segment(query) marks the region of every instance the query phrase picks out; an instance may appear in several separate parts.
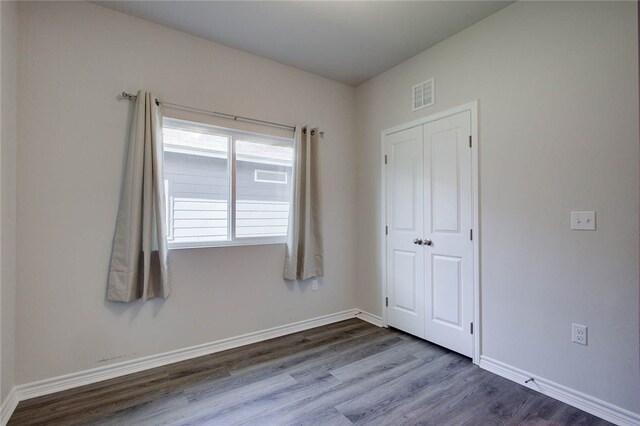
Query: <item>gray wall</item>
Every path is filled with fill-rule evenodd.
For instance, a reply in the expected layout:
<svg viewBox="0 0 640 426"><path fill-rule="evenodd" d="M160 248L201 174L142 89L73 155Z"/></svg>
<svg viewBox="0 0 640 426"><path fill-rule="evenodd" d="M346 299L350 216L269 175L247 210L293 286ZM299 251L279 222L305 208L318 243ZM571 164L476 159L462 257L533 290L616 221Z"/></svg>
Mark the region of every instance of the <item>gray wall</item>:
<svg viewBox="0 0 640 426"><path fill-rule="evenodd" d="M381 248L380 185L381 130L479 99L480 214L482 354L541 377L636 412L640 412L638 248L639 175L638 92L638 28L635 2L518 2L358 87L357 102L359 136L358 159L358 207L363 213L358 221L359 299L362 308L380 315L382 279L378 269ZM410 110L411 86L435 76L436 105L416 112ZM579 232L569 230L570 210L597 210L597 232ZM572 322L589 326L589 345L585 347L570 342Z"/></svg>
<svg viewBox="0 0 640 426"><path fill-rule="evenodd" d="M17 138L16 94L17 78L17 3L4 1L0 5L0 163L0 303L0 403L4 402L15 382L15 325L16 259L16 160Z"/></svg>
<svg viewBox="0 0 640 426"><path fill-rule="evenodd" d="M354 88L86 2L23 2L19 3L19 88L18 215L17 370L16 383L25 383L226 338L341 311L355 307L355 196L355 169ZM310 282L288 283L282 279L284 244L243 247L171 250L170 265L173 289L170 299L124 304L105 302L106 279L119 198L131 105L116 98L122 90L133 91L141 88L153 91L160 99L214 111L226 111L276 122L317 124L327 132L320 149L325 221L325 276L318 291L311 291Z"/></svg>
<svg viewBox="0 0 640 426"><path fill-rule="evenodd" d="M18 104L17 293L16 383L25 383L306 319L358 306L377 315L381 313L379 258L382 236L380 218L380 130L473 100L480 99L480 151L483 354L619 406L640 413L638 302L638 88L636 3L630 2L516 3L359 87L354 89L279 64L86 3L22 2L19 6ZM286 284L281 278L284 247L280 245L172 251L171 263L174 291L167 301L115 305L104 300L106 277L116 215L131 105L116 100L117 92L151 89L159 96L176 103L258 117L277 122L318 124L327 132L320 149L324 203L326 274L319 292L311 292L308 283ZM414 113L408 111L410 86L436 76L436 106ZM598 213L598 232L569 232L570 209L595 209ZM589 325L589 347L570 343L570 322ZM6 180L2 157L3 218ZM2 339L11 338L3 320Z"/></svg>

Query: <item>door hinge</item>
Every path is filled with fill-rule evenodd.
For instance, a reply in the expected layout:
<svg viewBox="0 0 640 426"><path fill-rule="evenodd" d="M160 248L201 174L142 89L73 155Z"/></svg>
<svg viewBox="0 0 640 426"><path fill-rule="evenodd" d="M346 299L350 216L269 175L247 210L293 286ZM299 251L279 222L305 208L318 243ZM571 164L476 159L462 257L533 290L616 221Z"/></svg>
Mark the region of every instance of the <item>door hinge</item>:
<svg viewBox="0 0 640 426"><path fill-rule="evenodd" d="M473 238L473 231L474 230L470 229L470 239L472 242Z"/></svg>
<svg viewBox="0 0 640 426"><path fill-rule="evenodd" d="M386 297L385 300L385 306L388 307L388 297Z"/></svg>
<svg viewBox="0 0 640 426"><path fill-rule="evenodd" d="M384 157L384 162L386 166L388 162L388 158L386 154Z"/></svg>
<svg viewBox="0 0 640 426"><path fill-rule="evenodd" d="M474 332L474 325L472 321L470 324L470 334L472 334L473 336Z"/></svg>
<svg viewBox="0 0 640 426"><path fill-rule="evenodd" d="M388 235L388 226L385 226L385 235Z"/></svg>
<svg viewBox="0 0 640 426"><path fill-rule="evenodd" d="M472 137L473 136L469 135L469 146L471 149L472 145Z"/></svg>

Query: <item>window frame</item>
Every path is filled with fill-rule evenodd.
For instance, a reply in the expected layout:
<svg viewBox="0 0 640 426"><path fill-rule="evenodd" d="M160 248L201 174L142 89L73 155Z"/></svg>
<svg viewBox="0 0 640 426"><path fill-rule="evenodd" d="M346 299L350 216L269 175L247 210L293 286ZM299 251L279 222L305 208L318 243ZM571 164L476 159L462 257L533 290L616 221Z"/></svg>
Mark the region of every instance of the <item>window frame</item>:
<svg viewBox="0 0 640 426"><path fill-rule="evenodd" d="M288 178L286 172L278 171L274 171L262 169L257 169L257 167L254 171L254 182L261 183L269 183L282 185L286 185L289 183ZM271 179L263 179L258 177L258 172L266 173L270 173L275 174L284 175L284 181L275 180Z"/></svg>
<svg viewBox="0 0 640 426"><path fill-rule="evenodd" d="M287 235L281 236L251 237L236 237L237 186L236 147L238 141L254 143L263 143L268 142L273 145L289 146L294 150L291 168L291 191L290 206L293 200L295 157L295 146L293 138L264 134L225 127L191 119L173 117L164 115L162 126L164 132L166 120L181 124L167 127L173 127L180 130L203 132L208 134L227 138L227 163L228 191L227 207L228 211L227 240L221 241L207 241L177 242L167 239L167 246L169 250L180 249L206 248L284 244L288 241L289 230L288 222L287 227ZM168 234L173 235L171 221L173 217L171 206L166 206L169 213L167 220ZM192 153L198 155L197 150ZM166 150L163 146L163 155ZM167 200L175 198L171 196Z"/></svg>

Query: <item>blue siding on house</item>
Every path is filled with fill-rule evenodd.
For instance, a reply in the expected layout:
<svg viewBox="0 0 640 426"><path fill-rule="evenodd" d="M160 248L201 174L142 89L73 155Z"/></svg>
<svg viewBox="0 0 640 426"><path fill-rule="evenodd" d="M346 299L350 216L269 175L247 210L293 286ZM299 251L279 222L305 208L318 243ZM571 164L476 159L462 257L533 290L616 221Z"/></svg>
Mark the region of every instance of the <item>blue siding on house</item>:
<svg viewBox="0 0 640 426"><path fill-rule="evenodd" d="M165 152L164 159L164 171L168 194L169 232L170 241L179 242L218 241L227 239L228 217L227 203L229 188L226 159L181 153ZM241 237L276 236L286 235L291 185L291 167L279 165L242 161L238 161L236 177L237 194L236 223L236 236ZM287 173L286 183L255 182L255 169Z"/></svg>
<svg viewBox="0 0 640 426"><path fill-rule="evenodd" d="M198 198L206 200L226 200L229 188L227 169L227 160L218 158L169 152L164 153L164 169L165 179L169 181L169 197Z"/></svg>
<svg viewBox="0 0 640 426"><path fill-rule="evenodd" d="M216 200L223 200L227 199L229 183L227 176L227 160L218 158L169 152L165 152L164 168L165 178L169 180L169 186L170 196ZM237 199L242 200L279 201L283 202L290 200L291 182L291 167L269 164L239 161L237 165ZM260 182L254 182L254 169L282 172L287 174L287 184Z"/></svg>

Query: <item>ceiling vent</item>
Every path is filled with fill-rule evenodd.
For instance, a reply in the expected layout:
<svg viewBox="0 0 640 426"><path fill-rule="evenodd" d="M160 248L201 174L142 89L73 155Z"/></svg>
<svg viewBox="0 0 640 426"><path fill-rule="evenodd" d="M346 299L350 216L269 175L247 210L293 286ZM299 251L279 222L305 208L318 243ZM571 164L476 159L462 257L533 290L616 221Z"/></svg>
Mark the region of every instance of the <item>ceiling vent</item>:
<svg viewBox="0 0 640 426"><path fill-rule="evenodd" d="M434 90L434 79L432 78L424 82L413 86L412 91L413 102L412 103L412 111L415 111L419 109L433 105L435 103Z"/></svg>

